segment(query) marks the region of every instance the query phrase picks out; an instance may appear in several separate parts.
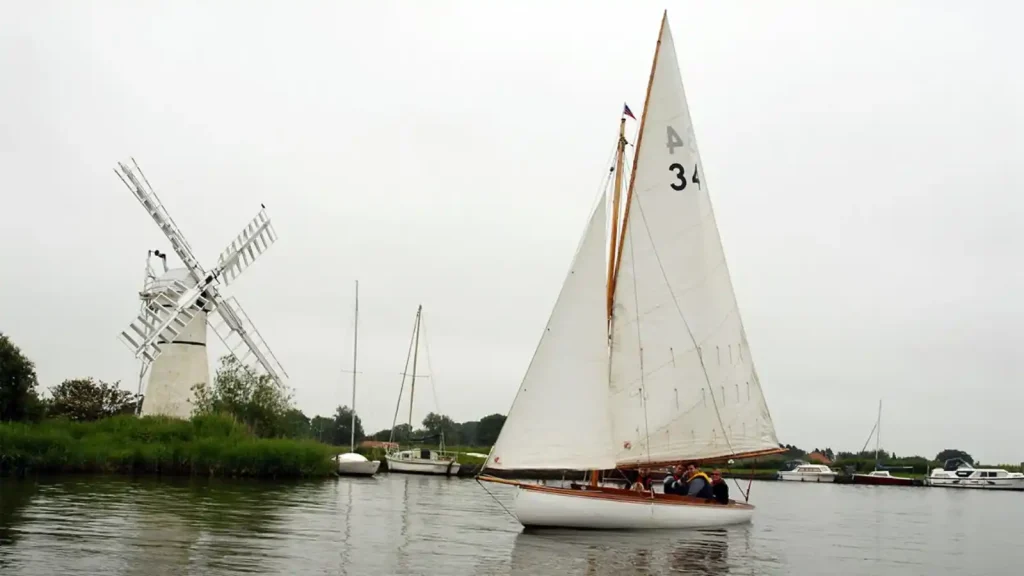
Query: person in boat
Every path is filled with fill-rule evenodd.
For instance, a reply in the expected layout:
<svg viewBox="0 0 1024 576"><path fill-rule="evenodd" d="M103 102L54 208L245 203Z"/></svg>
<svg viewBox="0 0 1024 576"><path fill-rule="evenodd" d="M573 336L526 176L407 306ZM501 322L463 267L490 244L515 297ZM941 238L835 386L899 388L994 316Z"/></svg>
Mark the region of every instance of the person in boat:
<svg viewBox="0 0 1024 576"><path fill-rule="evenodd" d="M664 494L686 495L687 491L687 484L685 480L685 471L681 465L678 465L673 468L671 473L665 477L663 484Z"/></svg>
<svg viewBox="0 0 1024 576"><path fill-rule="evenodd" d="M728 504L729 500L729 487L722 477L720 471L716 469L713 471L711 484L713 496L716 501L721 504Z"/></svg>
<svg viewBox="0 0 1024 576"><path fill-rule="evenodd" d="M652 485L652 480L648 469L644 468L640 468L637 473L636 478L633 482L630 489L634 491L643 492L647 492L651 491Z"/></svg>
<svg viewBox="0 0 1024 576"><path fill-rule="evenodd" d="M686 495L694 497L709 499L713 498L713 492L711 484L711 479L703 472L691 464L687 470L687 475L686 479L687 489Z"/></svg>

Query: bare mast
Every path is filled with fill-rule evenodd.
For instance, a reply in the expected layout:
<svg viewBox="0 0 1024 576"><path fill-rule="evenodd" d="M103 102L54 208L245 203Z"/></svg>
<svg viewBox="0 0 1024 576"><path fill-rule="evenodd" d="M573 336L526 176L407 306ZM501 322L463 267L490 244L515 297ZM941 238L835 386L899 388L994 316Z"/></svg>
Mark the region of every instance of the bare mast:
<svg viewBox="0 0 1024 576"><path fill-rule="evenodd" d="M352 374L352 403L351 428L350 451L355 453L356 408L356 394L357 372L358 325L358 313L359 309L358 304L358 279L355 282L355 303L354 326L353 357Z"/></svg>
<svg viewBox="0 0 1024 576"><path fill-rule="evenodd" d="M412 429L412 425L413 405L415 385L417 360L418 356L418 344L421 320L422 305L419 305L417 310L415 327L412 371L410 389L410 395L409 418L408 422L410 427L410 432Z"/></svg>
<svg viewBox="0 0 1024 576"><path fill-rule="evenodd" d="M881 414L882 400L880 399L879 403L878 414L876 422L876 439L875 462L876 462L875 469L879 469L879 460L880 434L881 427L880 422Z"/></svg>

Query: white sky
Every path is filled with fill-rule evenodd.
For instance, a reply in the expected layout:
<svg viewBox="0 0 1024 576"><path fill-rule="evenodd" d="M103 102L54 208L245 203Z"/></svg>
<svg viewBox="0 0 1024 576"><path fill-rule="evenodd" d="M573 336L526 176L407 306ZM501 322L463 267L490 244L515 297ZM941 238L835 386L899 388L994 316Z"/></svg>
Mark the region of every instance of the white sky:
<svg viewBox="0 0 1024 576"><path fill-rule="evenodd" d="M623 100L639 115L663 5L640 2L4 2L0 33L0 325L35 361L44 387L86 374L134 389L137 364L115 337L135 316L146 249L170 246L111 170L118 159L134 156L207 266L265 202L280 241L231 288L292 376L298 406L312 416L349 401L353 279L361 286L359 411L369 432L390 425L416 306L423 303L440 409L459 421L507 411L555 298L605 171ZM872 427L879 398L884 398L882 444L892 452L932 456L943 447L959 447L989 462L1021 462L1022 369L1018 360L1024 276L1019 266L1024 115L1020 5L1007 2L673 2L669 13L711 194L754 358L782 443L859 450ZM436 406L427 391L417 397L417 421Z"/></svg>

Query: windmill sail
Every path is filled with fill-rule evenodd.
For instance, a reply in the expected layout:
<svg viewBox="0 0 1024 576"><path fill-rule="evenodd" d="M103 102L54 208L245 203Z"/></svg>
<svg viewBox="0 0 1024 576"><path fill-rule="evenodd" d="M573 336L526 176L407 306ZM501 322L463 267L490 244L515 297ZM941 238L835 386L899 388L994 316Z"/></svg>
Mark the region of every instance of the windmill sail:
<svg viewBox="0 0 1024 576"><path fill-rule="evenodd" d="M779 446L746 339L709 196L668 23L664 19L640 132L614 291L609 386L612 427L618 465L697 460L770 451Z"/></svg>
<svg viewBox="0 0 1024 576"><path fill-rule="evenodd" d="M573 469L612 468L615 463L608 418L607 371L607 335L605 279L606 269L606 203L603 196L592 216L551 315L498 439L489 456L485 468L498 469Z"/></svg>
<svg viewBox="0 0 1024 576"><path fill-rule="evenodd" d="M706 184L669 26L664 18L652 73L620 235L612 259L612 312L608 320L604 254L605 203L595 211L532 362L485 468L492 469L538 468L595 469L702 460L776 452L780 448L746 338Z"/></svg>

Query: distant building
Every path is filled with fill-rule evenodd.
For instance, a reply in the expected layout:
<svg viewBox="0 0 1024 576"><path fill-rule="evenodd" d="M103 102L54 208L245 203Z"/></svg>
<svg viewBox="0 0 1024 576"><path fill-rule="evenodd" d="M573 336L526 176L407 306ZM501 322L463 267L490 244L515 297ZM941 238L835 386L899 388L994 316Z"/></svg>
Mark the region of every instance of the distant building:
<svg viewBox="0 0 1024 576"><path fill-rule="evenodd" d="M398 443L380 441L366 440L360 443L360 447L367 448L378 448L387 449L398 448Z"/></svg>
<svg viewBox="0 0 1024 576"><path fill-rule="evenodd" d="M808 459L813 463L825 465L831 465L832 461L824 454L820 452L815 451L808 455Z"/></svg>

